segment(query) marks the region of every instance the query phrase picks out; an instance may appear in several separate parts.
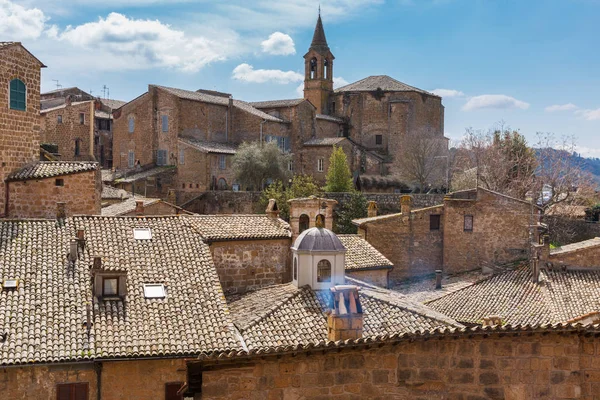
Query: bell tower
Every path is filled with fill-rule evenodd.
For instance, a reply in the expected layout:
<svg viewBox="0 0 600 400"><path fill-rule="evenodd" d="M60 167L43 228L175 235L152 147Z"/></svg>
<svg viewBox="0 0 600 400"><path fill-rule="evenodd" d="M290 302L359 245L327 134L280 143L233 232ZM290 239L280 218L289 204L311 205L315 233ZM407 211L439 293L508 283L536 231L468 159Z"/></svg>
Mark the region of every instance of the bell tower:
<svg viewBox="0 0 600 400"><path fill-rule="evenodd" d="M329 48L327 43L319 10L319 14L311 45L308 51L304 56L305 64L304 98L312 103L316 108L317 113L322 114L330 114L330 96L333 92L333 63L334 57Z"/></svg>

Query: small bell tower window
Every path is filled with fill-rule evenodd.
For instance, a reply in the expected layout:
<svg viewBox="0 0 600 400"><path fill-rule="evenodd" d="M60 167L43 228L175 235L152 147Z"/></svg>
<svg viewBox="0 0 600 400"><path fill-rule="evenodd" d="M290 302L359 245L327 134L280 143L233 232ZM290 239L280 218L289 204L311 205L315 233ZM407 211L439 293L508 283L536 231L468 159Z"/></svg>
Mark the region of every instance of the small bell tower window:
<svg viewBox="0 0 600 400"><path fill-rule="evenodd" d="M312 58L310 61L310 65L309 67L310 69L309 74L310 79L316 79L317 77L317 62L316 58Z"/></svg>

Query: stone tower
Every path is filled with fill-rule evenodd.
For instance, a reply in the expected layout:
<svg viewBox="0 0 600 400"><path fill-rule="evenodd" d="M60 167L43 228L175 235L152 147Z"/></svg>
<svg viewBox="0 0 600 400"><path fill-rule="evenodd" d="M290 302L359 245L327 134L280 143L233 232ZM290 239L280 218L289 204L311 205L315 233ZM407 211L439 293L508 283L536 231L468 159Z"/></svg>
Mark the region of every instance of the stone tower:
<svg viewBox="0 0 600 400"><path fill-rule="evenodd" d="M330 109L330 96L333 92L333 63L334 57L329 48L326 39L320 14L319 14L311 45L308 51L304 56L305 64L304 98L310 101L316 108L317 113L324 114L332 114L336 111Z"/></svg>

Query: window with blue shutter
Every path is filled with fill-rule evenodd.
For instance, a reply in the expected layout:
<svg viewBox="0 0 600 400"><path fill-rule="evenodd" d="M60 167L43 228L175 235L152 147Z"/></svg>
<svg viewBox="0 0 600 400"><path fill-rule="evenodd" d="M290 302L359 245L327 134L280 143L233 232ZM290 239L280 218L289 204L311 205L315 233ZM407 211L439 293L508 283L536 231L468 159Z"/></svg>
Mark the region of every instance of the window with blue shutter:
<svg viewBox="0 0 600 400"><path fill-rule="evenodd" d="M10 109L24 111L26 110L26 87L24 83L19 79L14 79L10 81Z"/></svg>
<svg viewBox="0 0 600 400"><path fill-rule="evenodd" d="M157 165L161 166L166 165L167 165L167 150L158 150L157 153Z"/></svg>
<svg viewBox="0 0 600 400"><path fill-rule="evenodd" d="M161 120L162 124L162 132L168 132L168 117L167 115L163 115Z"/></svg>
<svg viewBox="0 0 600 400"><path fill-rule="evenodd" d="M133 117L129 117L128 122L129 129L129 133L133 133L134 131L134 119Z"/></svg>

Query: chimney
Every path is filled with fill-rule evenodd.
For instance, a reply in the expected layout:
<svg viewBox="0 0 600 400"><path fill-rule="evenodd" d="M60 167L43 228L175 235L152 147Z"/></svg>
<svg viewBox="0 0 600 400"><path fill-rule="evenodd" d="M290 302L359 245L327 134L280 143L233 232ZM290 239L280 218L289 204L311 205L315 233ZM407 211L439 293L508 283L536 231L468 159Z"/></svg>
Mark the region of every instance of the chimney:
<svg viewBox="0 0 600 400"><path fill-rule="evenodd" d="M65 99L65 103L68 107L69 106L72 104L72 97L71 95L67 95Z"/></svg>
<svg viewBox="0 0 600 400"><path fill-rule="evenodd" d="M63 224L64 224L66 217L66 203L64 202L57 202L56 217L58 223Z"/></svg>
<svg viewBox="0 0 600 400"><path fill-rule="evenodd" d="M78 229L76 233L76 238L79 250L82 251L85 249L85 231L82 229Z"/></svg>
<svg viewBox="0 0 600 400"><path fill-rule="evenodd" d="M174 189L169 189L167 196L167 202L172 204L175 205L176 205L176 193Z"/></svg>
<svg viewBox="0 0 600 400"><path fill-rule="evenodd" d="M102 268L102 258L99 256L95 256L93 260L93 269L97 270Z"/></svg>
<svg viewBox="0 0 600 400"><path fill-rule="evenodd" d="M328 316L328 339L331 341L336 341L352 339L353 340L361 338L363 331L363 314L358 292L359 288L353 285L338 285L330 288L331 294L330 306L331 310Z"/></svg>
<svg viewBox="0 0 600 400"><path fill-rule="evenodd" d="M408 195L403 195L400 200L401 206L401 213L404 215L408 215L409 217L412 207L413 200L412 196Z"/></svg>
<svg viewBox="0 0 600 400"><path fill-rule="evenodd" d="M442 288L442 270L436 270L435 272L436 276L436 280L435 289L438 290Z"/></svg>
<svg viewBox="0 0 600 400"><path fill-rule="evenodd" d="M143 200L136 200L136 204L135 211L136 215L140 216L144 215L144 204Z"/></svg>
<svg viewBox="0 0 600 400"><path fill-rule="evenodd" d="M69 261L74 262L78 259L78 243L77 239L74 239L70 241L70 245L68 257Z"/></svg>
<svg viewBox="0 0 600 400"><path fill-rule="evenodd" d="M269 201L268 205L266 209L266 213L269 217L274 219L278 218L279 212L277 204L275 199L269 199Z"/></svg>
<svg viewBox="0 0 600 400"><path fill-rule="evenodd" d="M378 208L376 201L369 201L368 204L368 215L367 215L369 218L377 216Z"/></svg>
<svg viewBox="0 0 600 400"><path fill-rule="evenodd" d="M502 320L500 316L494 315L492 316L485 317L484 316L482 325L485 326L491 326L498 325L502 325Z"/></svg>

